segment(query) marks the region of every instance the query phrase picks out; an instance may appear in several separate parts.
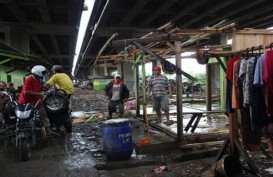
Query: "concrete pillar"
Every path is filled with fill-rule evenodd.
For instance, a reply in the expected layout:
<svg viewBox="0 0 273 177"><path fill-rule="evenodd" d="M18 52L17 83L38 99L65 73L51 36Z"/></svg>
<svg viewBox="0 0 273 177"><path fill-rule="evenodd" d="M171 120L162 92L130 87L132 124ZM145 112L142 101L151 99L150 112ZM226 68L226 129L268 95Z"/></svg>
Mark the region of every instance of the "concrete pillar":
<svg viewBox="0 0 273 177"><path fill-rule="evenodd" d="M158 60L156 60L156 65L161 67L161 62Z"/></svg>
<svg viewBox="0 0 273 177"><path fill-rule="evenodd" d="M21 27L12 27L10 31L10 45L13 47L26 54L29 54L29 32L27 28Z"/></svg>
<svg viewBox="0 0 273 177"><path fill-rule="evenodd" d="M94 76L105 76L104 73L104 68L102 67L97 67L93 68L94 70L93 74L94 72Z"/></svg>
<svg viewBox="0 0 273 177"><path fill-rule="evenodd" d="M118 62L117 65L117 72L120 74L122 74L123 69L122 62Z"/></svg>
<svg viewBox="0 0 273 177"><path fill-rule="evenodd" d="M127 86L131 93L132 92L134 91L134 84L135 72L134 70L136 69L132 70L133 63L130 63L126 62L128 63L123 63L123 78Z"/></svg>
<svg viewBox="0 0 273 177"><path fill-rule="evenodd" d="M107 76L108 76L107 67L106 65L107 63L106 59L104 62L104 75Z"/></svg>

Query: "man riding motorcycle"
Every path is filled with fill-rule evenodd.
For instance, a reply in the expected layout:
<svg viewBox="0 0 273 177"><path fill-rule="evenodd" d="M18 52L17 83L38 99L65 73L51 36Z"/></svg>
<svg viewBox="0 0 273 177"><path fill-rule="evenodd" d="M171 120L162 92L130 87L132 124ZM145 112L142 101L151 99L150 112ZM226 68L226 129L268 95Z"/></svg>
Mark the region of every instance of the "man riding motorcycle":
<svg viewBox="0 0 273 177"><path fill-rule="evenodd" d="M31 70L31 76L26 79L23 85L22 90L20 94L19 101L20 104L32 103L34 105L36 104L38 100L43 99L44 96L42 92L42 87L41 80L46 72L46 68L44 66L40 65L35 65ZM38 109L42 126L41 128L42 134L43 139L45 140L47 135L60 135L50 129L49 119L45 110L43 104L38 104Z"/></svg>

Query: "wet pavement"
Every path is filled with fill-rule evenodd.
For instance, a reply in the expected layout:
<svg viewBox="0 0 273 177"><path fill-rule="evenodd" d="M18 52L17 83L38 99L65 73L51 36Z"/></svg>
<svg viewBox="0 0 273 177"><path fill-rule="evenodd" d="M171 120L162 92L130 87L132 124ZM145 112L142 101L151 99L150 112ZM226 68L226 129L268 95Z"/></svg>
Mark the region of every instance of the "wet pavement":
<svg viewBox="0 0 273 177"><path fill-rule="evenodd" d="M25 162L20 162L18 152L15 148L11 138L7 138L1 140L1 144L0 165L1 176L6 177L14 177L18 176L25 177L29 177L40 176L38 177L55 176L63 177L70 176L86 176L86 174L90 174L90 176L96 176L97 172L93 167L95 163L90 151L91 146L90 144L86 144L86 140L82 137L82 133L77 132L74 126L74 132L61 137L51 138L49 139L47 144L45 146L38 138L38 147L32 150L30 160Z"/></svg>
<svg viewBox="0 0 273 177"><path fill-rule="evenodd" d="M220 148L212 148L208 150L196 149L193 151L185 151L175 148L168 149L163 152L157 151L156 146L162 150L162 145L157 144L157 142L162 142L162 134L152 134L153 142L149 145L152 149L145 152L150 152L138 154L135 147L133 153L130 159L121 161L114 161L108 160L103 151L101 135L101 127L104 122L99 120L91 123L73 123L73 133L66 134L61 137L50 138L45 146L38 138L38 147L32 150L31 159L25 162L20 161L16 150L13 145L12 138L8 137L2 138L0 142L0 165L1 177L85 177L89 176L94 177L119 177L123 176L136 177L154 177L158 176L165 177L199 177L214 164L215 158ZM261 159L257 163L260 170L267 172L265 176L270 176L270 169L272 166L272 161L269 161L262 153L253 153L252 157L256 159ZM146 126L140 122L134 120L132 123L133 131L133 138L135 142L143 136L142 129L138 126ZM153 172L160 166L164 166L168 169L160 173ZM171 138L170 139L166 146L170 146Z"/></svg>
<svg viewBox="0 0 273 177"><path fill-rule="evenodd" d="M1 148L0 155L0 166L1 176L6 177L53 177L78 177L97 176L104 177L109 176L113 177L128 176L152 176L156 174L152 171L160 165L168 165L172 157L172 160L180 158L179 153L174 150L158 154L137 154L135 150L129 160L119 161L109 161L103 152L101 133L101 127L104 121L98 121L91 123L73 123L73 133L66 134L61 137L50 138L45 146L44 146L38 137L38 147L32 150L30 160L25 162L21 162L18 157L18 153L14 146L12 137L2 136L0 143ZM140 131L142 128L135 128L133 140L136 141L143 136ZM136 121L131 124L134 126L139 126L139 123ZM162 138L161 136L156 138L159 135L155 135L155 140L152 141L158 141L158 138ZM169 172L164 175L169 176L173 172ZM139 130L139 134L135 133ZM171 168L171 164L167 167ZM166 155L170 156L167 159ZM207 164L211 164L208 161Z"/></svg>
<svg viewBox="0 0 273 177"><path fill-rule="evenodd" d="M102 142L102 127L106 117L97 117L98 113L104 112L107 104L103 99L103 95L96 93L95 96L91 94L86 94L78 96L74 101L73 110L80 115L85 111L86 117L76 116L73 125L73 132L65 134L61 137L49 138L47 145L43 144L38 136L38 146L32 150L30 161L21 162L18 157L18 152L14 147L14 141L11 135L8 133L0 135L0 177L88 177L120 177L124 176L135 177L151 177L156 176L167 177L199 177L212 166L221 146L202 148L197 148L186 151L178 148L175 138L169 136L154 127L151 127L151 143L148 145L136 145L137 142L147 136L144 122L130 115L127 115L132 128L132 136L134 144L134 150L130 159L121 161L114 161L108 160L104 153ZM255 163L265 176L270 176L272 164L272 161L267 159L261 152L251 153L252 158L257 160ZM218 125L225 126L225 121L218 124L216 118L202 118L199 127L194 134L197 136L202 132L216 130ZM160 165L168 168L158 173L154 172ZM163 124L159 126L168 128L169 127ZM168 129L175 129L175 124ZM150 116L151 120L154 117Z"/></svg>

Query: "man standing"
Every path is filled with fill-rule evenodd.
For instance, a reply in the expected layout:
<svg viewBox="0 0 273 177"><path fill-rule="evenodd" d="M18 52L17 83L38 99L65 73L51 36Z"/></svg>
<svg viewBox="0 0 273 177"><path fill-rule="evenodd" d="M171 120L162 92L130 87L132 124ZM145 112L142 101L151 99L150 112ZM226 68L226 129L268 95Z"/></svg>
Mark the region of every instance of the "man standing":
<svg viewBox="0 0 273 177"><path fill-rule="evenodd" d="M69 76L66 74L62 72L62 66L58 65L54 65L52 69L53 75L43 86L47 88L50 88L50 86L54 86L58 89L64 90L69 97L74 93L74 88L73 83Z"/></svg>
<svg viewBox="0 0 273 177"><path fill-rule="evenodd" d="M157 123L161 123L162 122L161 115L161 109L163 110L167 119L166 125L170 125L174 122L169 119L169 107L168 90L170 98L172 96L171 87L167 77L162 75L161 74L161 68L158 66L157 66L153 68L153 76L149 79L148 84L148 89L147 93L149 98L151 96L150 93L151 92L152 92L153 108L156 112L157 116Z"/></svg>
<svg viewBox="0 0 273 177"><path fill-rule="evenodd" d="M45 67L40 65L36 65L31 69L31 73L32 75L25 80L22 90L20 94L19 101L20 104L32 103L34 105L41 99L43 99L43 94L41 93L42 89L41 78L43 78L44 74L46 73L46 69ZM49 120L43 105L41 101L39 105L38 104L38 109L40 117L40 122L41 120L42 125L41 129L43 138L45 139L47 135L60 135L50 129L50 127Z"/></svg>
<svg viewBox="0 0 273 177"><path fill-rule="evenodd" d="M109 119L112 119L112 115L115 111L116 113L116 107L118 107L119 111L119 116L121 119L124 115L124 101L126 101L129 97L129 91L127 87L123 81L122 80L120 75L118 73L113 80L106 85L105 91L106 99L109 100L108 108L109 112Z"/></svg>

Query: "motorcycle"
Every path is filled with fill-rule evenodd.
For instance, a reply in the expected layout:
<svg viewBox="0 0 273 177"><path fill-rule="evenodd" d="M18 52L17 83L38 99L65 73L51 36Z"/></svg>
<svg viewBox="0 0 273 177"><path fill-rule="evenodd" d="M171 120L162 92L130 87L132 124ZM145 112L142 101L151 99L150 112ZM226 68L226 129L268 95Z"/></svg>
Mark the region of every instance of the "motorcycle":
<svg viewBox="0 0 273 177"><path fill-rule="evenodd" d="M30 159L30 154L31 148L35 148L36 146L36 127L40 127L40 121L39 114L37 108L37 107L41 101L40 99L35 105L31 104L32 103L21 104L17 104L15 111L15 115L17 119L15 132L16 136L15 141L17 149L18 147L20 159L23 161L26 161Z"/></svg>
<svg viewBox="0 0 273 177"><path fill-rule="evenodd" d="M1 131L12 130L16 129L15 128L15 125L17 120L15 114L15 109L17 105L17 102L13 100L12 96L7 92L3 91L1 91L1 98L0 98L3 104L1 106L1 114L0 127Z"/></svg>
<svg viewBox="0 0 273 177"><path fill-rule="evenodd" d="M46 95L44 99L44 103L45 109L49 118L51 128L56 127L56 132L60 131L60 127L63 125L65 128L67 133L71 133L72 131L72 126L71 111L69 107L69 97L64 90L60 89L53 88L49 90L48 90Z"/></svg>

